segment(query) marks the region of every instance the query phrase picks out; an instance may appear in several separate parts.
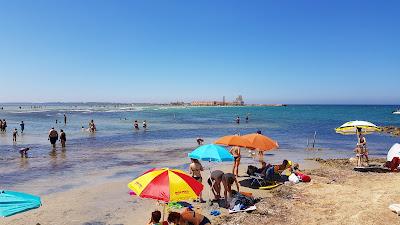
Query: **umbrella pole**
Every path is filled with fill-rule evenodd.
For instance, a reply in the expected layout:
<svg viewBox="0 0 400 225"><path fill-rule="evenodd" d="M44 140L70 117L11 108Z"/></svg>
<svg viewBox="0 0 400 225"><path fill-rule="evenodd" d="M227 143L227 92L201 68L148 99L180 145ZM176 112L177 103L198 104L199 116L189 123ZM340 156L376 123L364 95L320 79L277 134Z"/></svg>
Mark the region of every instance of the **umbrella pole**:
<svg viewBox="0 0 400 225"><path fill-rule="evenodd" d="M166 203L164 201L163 203L163 209L162 220L162 224L164 222L165 214Z"/></svg>

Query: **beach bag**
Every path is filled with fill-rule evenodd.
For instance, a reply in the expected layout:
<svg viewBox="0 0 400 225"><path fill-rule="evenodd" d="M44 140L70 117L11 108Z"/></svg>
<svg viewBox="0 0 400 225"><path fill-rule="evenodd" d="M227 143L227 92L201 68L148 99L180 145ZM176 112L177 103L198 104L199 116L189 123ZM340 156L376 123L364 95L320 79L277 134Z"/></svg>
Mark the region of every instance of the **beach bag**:
<svg viewBox="0 0 400 225"><path fill-rule="evenodd" d="M249 165L247 170L247 174L250 176L254 175L254 173L259 169L257 167L250 165Z"/></svg>
<svg viewBox="0 0 400 225"><path fill-rule="evenodd" d="M288 178L289 181L295 184L299 183L300 182L299 178L295 175L297 174L292 173Z"/></svg>
<svg viewBox="0 0 400 225"><path fill-rule="evenodd" d="M309 182L311 181L311 177L302 173L298 172L296 172L296 174L300 179L302 182Z"/></svg>

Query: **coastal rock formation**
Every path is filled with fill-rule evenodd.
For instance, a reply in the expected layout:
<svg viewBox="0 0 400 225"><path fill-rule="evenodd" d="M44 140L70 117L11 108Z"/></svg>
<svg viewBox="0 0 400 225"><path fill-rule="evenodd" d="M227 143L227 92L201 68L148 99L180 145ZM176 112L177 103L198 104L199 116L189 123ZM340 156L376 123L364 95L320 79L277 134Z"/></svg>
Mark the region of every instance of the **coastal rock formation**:
<svg viewBox="0 0 400 225"><path fill-rule="evenodd" d="M382 131L380 132L385 133L395 136L400 136L400 127L392 126L385 126L381 127Z"/></svg>

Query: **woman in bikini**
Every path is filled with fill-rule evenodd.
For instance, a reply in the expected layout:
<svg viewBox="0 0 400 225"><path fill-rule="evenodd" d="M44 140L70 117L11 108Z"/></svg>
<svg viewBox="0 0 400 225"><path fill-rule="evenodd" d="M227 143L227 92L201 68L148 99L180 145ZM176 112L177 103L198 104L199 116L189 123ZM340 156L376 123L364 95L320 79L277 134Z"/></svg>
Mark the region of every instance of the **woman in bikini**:
<svg viewBox="0 0 400 225"><path fill-rule="evenodd" d="M199 160L191 158L191 163L189 167L189 174L191 174L193 178L197 180L198 182L202 183L202 178L201 171L203 171L203 168ZM205 202L202 197L202 193L200 193L199 198L199 199L201 203L205 203Z"/></svg>
<svg viewBox="0 0 400 225"><path fill-rule="evenodd" d="M236 177L238 176L238 172L239 168L241 155L240 148L241 147L235 146L230 149L230 153L233 155L234 159L233 172L232 172Z"/></svg>
<svg viewBox="0 0 400 225"><path fill-rule="evenodd" d="M185 224L192 225L211 225L211 223L209 219L203 215L187 209L181 213L175 212L170 212L168 218L168 222L177 225L187 225Z"/></svg>
<svg viewBox="0 0 400 225"><path fill-rule="evenodd" d="M362 129L361 128L357 128L358 140L356 150L357 148L356 154L357 152L358 162L358 166L362 166L362 158L364 157L366 158L367 166L369 162L368 156L368 152L366 144L367 144L366 139L362 133Z"/></svg>

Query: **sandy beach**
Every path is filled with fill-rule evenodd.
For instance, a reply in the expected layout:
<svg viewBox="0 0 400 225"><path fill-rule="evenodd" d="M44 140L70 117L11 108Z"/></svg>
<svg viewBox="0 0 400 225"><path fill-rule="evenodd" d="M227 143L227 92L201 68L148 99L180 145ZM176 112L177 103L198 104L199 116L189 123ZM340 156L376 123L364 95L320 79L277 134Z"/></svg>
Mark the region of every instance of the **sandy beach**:
<svg viewBox="0 0 400 225"><path fill-rule="evenodd" d="M302 166L306 174L310 175L312 179L311 183L286 184L269 191L241 187L241 191L249 192L261 200L256 204L257 210L251 213L228 214L226 209L220 208L215 204L211 206L204 204L190 202L198 212L208 216L214 224L345 224L400 224L400 218L388 209L389 204L400 203L400 196L398 192L398 185L400 178L397 173L363 173L353 171L347 159L333 160L308 160ZM101 225L106 224L124 224L129 225L144 224L148 222L150 213L155 209L162 210L162 206L155 201L130 196L126 185L130 180L125 178L109 181L98 178L111 173L106 170L102 173L92 174L90 179L98 180L94 186L85 186L51 194L42 197L43 206L35 210L0 220L1 224L13 225L26 224L64 224L68 225L91 224ZM243 175L239 179L240 183L250 179L244 175L248 164L242 164L239 173ZM219 209L222 213L219 217L210 216L209 212L214 209ZM231 170L230 163L217 166L227 172ZM208 199L208 186L205 184L204 197ZM374 160L375 163L380 163L384 160ZM209 172L205 171L203 177Z"/></svg>

